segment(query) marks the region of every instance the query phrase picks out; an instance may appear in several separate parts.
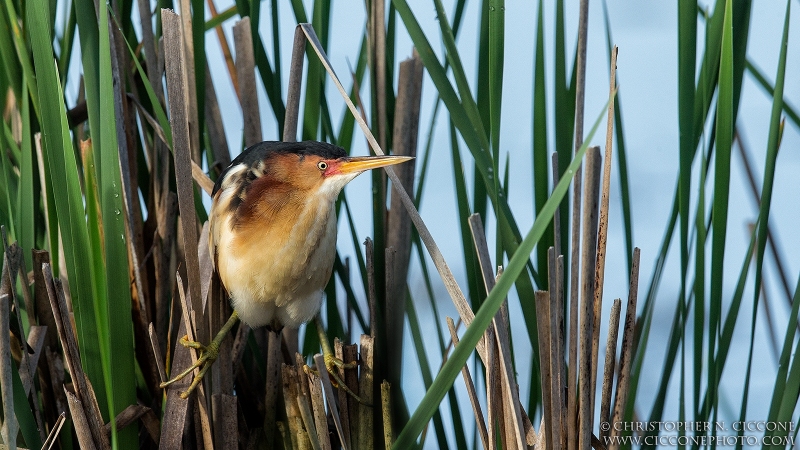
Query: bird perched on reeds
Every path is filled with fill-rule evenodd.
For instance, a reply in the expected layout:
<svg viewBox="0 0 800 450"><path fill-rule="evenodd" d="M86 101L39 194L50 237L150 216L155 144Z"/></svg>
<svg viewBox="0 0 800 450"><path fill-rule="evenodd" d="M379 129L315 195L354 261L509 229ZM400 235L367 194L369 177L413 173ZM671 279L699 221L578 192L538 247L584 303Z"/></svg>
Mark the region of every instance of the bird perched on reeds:
<svg viewBox="0 0 800 450"><path fill-rule="evenodd" d="M239 318L252 327L267 326L276 333L285 326L295 328L315 317L320 310L324 289L331 275L336 251L337 222L334 204L339 194L346 184L364 171L404 162L412 158L401 156L374 156L350 157L340 147L316 141L278 142L269 141L257 144L243 151L218 178L212 192L212 203L210 215L209 247L214 267L229 295L234 313L208 346L181 339L184 345L201 349L201 355L195 364L171 380L161 384L164 387L184 377L198 367L200 371L186 392L180 395L185 398L196 386L218 355L219 345ZM333 355L326 354L326 364L333 359Z"/></svg>

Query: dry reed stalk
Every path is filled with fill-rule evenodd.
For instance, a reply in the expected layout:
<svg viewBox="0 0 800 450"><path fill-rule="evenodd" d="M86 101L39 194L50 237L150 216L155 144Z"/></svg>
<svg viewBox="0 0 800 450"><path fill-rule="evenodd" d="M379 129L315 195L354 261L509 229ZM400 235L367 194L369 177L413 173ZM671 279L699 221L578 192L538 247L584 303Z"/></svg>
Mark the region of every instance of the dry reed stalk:
<svg viewBox="0 0 800 450"><path fill-rule="evenodd" d="M590 147L586 154L586 178L583 211L583 253L581 258L582 266L581 319L580 329L581 335L579 386L580 394L579 429L580 448L588 448L590 444L593 421L593 413L594 395L592 388L596 373L596 367L592 367L592 358L594 318L595 314L593 302L594 278L596 251L600 171L600 154L599 147Z"/></svg>
<svg viewBox="0 0 800 450"><path fill-rule="evenodd" d="M154 35L152 18L153 10L149 1L145 0L137 0L139 15L139 21L141 28L142 43L144 50L144 56L148 78L154 91L160 100L163 100L161 81L161 73L158 73L158 47L155 41Z"/></svg>
<svg viewBox="0 0 800 450"><path fill-rule="evenodd" d="M485 239L485 233L482 220L479 214L475 213L468 218L468 222L478 258L482 278L486 289L487 295L495 285L495 281L491 259L488 249L488 245ZM487 354L487 346L489 342L486 335L477 343L476 350L485 365L489 364L489 358Z"/></svg>
<svg viewBox="0 0 800 450"><path fill-rule="evenodd" d="M46 441L45 426L39 406L39 396L34 379L44 340L45 329L34 325L32 319L28 337L26 337L17 296L16 279L18 274L25 286L22 290L27 311L33 315L33 300L27 287L28 276L21 247L16 243L8 246L5 227L0 227L4 249L4 257L3 274L0 280L3 286L0 290L0 296L3 293L10 294L9 305L12 310L17 311L15 329L14 334L18 340L20 351L20 366L18 372L26 398L32 406L34 416L40 436L41 441Z"/></svg>
<svg viewBox="0 0 800 450"><path fill-rule="evenodd" d="M267 332L268 338L266 369L266 378L265 397L264 402L265 406L264 425L264 430L267 448L274 448L276 442L275 429L277 419L276 414L278 408L279 398L278 394L282 383L280 378L282 361L281 350L281 334L271 331Z"/></svg>
<svg viewBox="0 0 800 450"><path fill-rule="evenodd" d="M567 434L569 438L567 444L568 450L576 450L580 449L578 442L578 397L579 393L577 384L578 364L579 322L580 311L579 306L579 292L578 288L579 282L579 243L580 211L579 202L573 198L572 221L571 237L572 241L570 261L570 285L569 290L570 296L569 315L570 313L569 330L570 335L569 343L568 400L568 415L567 419L568 429ZM576 193L580 190L581 173L579 168L573 180L573 188ZM573 195L579 198L580 194Z"/></svg>
<svg viewBox="0 0 800 450"><path fill-rule="evenodd" d="M214 427L215 449L225 449L236 448L237 444L238 436L237 398L232 395L224 393L216 393L212 395L212 411L214 419Z"/></svg>
<svg viewBox="0 0 800 450"><path fill-rule="evenodd" d="M321 450L321 445L316 431L315 420L309 404L309 395L301 393L297 398L298 403L305 428L305 434L309 439L311 446L314 450ZM300 382L299 385L305 385L306 390L308 388L308 384ZM303 379L301 375L300 379Z"/></svg>
<svg viewBox="0 0 800 450"><path fill-rule="evenodd" d="M238 431L237 399L234 395L234 367L232 363L232 353L233 339L227 336L220 344L218 357L211 369L212 392L211 396L212 416L214 420L214 436L217 448L229 448L236 443ZM208 275L211 282L209 297L212 327L209 331L215 334L222 328L224 322L229 316L231 310L219 278L215 276L212 270ZM206 257L210 263L210 254Z"/></svg>
<svg viewBox="0 0 800 450"><path fill-rule="evenodd" d="M58 417L58 418L51 429L49 434L43 444L42 449L45 450L50 450L55 442L60 433L62 427L66 419L66 415L63 411Z"/></svg>
<svg viewBox="0 0 800 450"><path fill-rule="evenodd" d="M578 393L577 389L578 355L578 324L579 311L576 272L577 274L579 261L575 257L575 252L573 251L570 270L571 279L569 292L570 296L568 309L569 315L569 341L568 356L567 387L567 415L566 413L567 444L566 448L570 450L577 450L578 446L577 441L578 434L577 427L578 410L577 403L577 399ZM554 157L554 173L557 173L557 158ZM572 226L575 227L575 210L573 209L572 217L573 219Z"/></svg>
<svg viewBox="0 0 800 450"><path fill-rule="evenodd" d="M184 38L180 23L181 18L170 9L162 9L162 25L164 32L167 90L168 88L170 124L173 134L173 150L177 192L183 235L183 243L189 290L192 300L192 309L196 311L200 320L195 331L199 342L207 342L206 324L200 296L200 280L197 247L198 241L191 168L191 151L189 97L187 85L195 86L186 82L188 67L184 59L185 55L183 46Z"/></svg>
<svg viewBox="0 0 800 450"><path fill-rule="evenodd" d="M554 247L549 247L548 252L548 284L550 288L549 309L549 333L550 341L547 347L549 352L551 384L550 396L551 412L552 448L562 448L562 442L563 388L564 381L562 377L563 369L563 340L560 327L562 310L561 297L561 286L559 282L558 263Z"/></svg>
<svg viewBox="0 0 800 450"><path fill-rule="evenodd" d="M184 379L173 384L166 388L166 400L162 417L161 438L159 448L164 450L176 448L180 448L186 423L188 410L189 402L179 397L180 392L188 387L189 383L189 379ZM172 361L173 373L177 373L180 368L189 366L192 362L191 357L192 352L188 351L177 351L181 345L176 343ZM184 334L188 331L184 322L180 322L178 332Z"/></svg>
<svg viewBox="0 0 800 450"><path fill-rule="evenodd" d="M346 404L349 412L347 416L349 423L349 431L351 447L355 449L361 448L356 441L358 437L358 427L360 414L360 410L365 407L360 404L354 397L342 389L340 392L340 399L345 398L340 401L340 405ZM358 378L359 376L357 368L346 369L344 376L345 383L352 392L359 393L359 383ZM347 363L354 362L359 362L359 350L357 344L343 345L343 356L342 360Z"/></svg>
<svg viewBox="0 0 800 450"><path fill-rule="evenodd" d="M576 53L576 61L575 102L576 109L575 114L575 152L583 145L583 138L585 95L586 61L588 34L588 14L589 0L580 0L579 18L578 27L578 37ZM576 172L575 180L580 180L580 173ZM580 187L579 181L575 186ZM576 198L580 199L580 195Z"/></svg>
<svg viewBox="0 0 800 450"><path fill-rule="evenodd" d="M325 397L329 400L327 402L328 409L338 435L340 444L343 450L347 450L351 447L345 437L344 429L341 421L340 414L338 410L330 377L322 354L316 354L313 359L317 368ZM327 426L326 431L327 434Z"/></svg>
<svg viewBox="0 0 800 450"><path fill-rule="evenodd" d="M556 208L553 217L554 242L555 254L559 257L561 254L561 233L560 226L561 222L560 211L561 208ZM555 189L558 183L559 166L558 161L558 152L553 152L551 156L552 181L553 185L552 188Z"/></svg>
<svg viewBox="0 0 800 450"><path fill-rule="evenodd" d="M558 333L562 348L561 353L560 370L559 375L561 382L561 387L560 392L561 398L559 407L561 416L560 449L566 449L568 445L568 400L565 396L568 392L568 384L565 361L566 342L565 338L564 295L564 255L558 255L557 260L557 284L559 292L557 299Z"/></svg>
<svg viewBox="0 0 800 450"><path fill-rule="evenodd" d="M130 405L120 412L114 419L117 430L123 429L132 424L148 413L151 409L142 405L137 404L133 405ZM111 435L111 422L104 424L104 430L106 434Z"/></svg>
<svg viewBox="0 0 800 450"><path fill-rule="evenodd" d="M384 347L389 354L387 360L393 362L384 364L384 377L394 380L392 377L396 376L398 380L400 376L399 365L403 358L398 358L396 364L394 352L397 350L403 351L401 346L398 350L397 345L402 346L402 341L398 342L394 339L399 327L401 331L405 320L397 321L397 316L404 317L404 303L405 297L400 298L396 297L397 291L389 293L390 287L396 288L397 286L395 279L395 257L397 252L395 247L387 245L384 250L384 299L382 307L383 315L383 328L384 330L382 334ZM405 279L402 279L403 288L405 285ZM389 372L394 372L390 376Z"/></svg>
<svg viewBox="0 0 800 450"><path fill-rule="evenodd" d="M381 384L381 398L382 408L383 430L384 442L386 450L391 450L394 439L392 430L391 395L390 383L384 380Z"/></svg>
<svg viewBox="0 0 800 450"><path fill-rule="evenodd" d="M27 343L33 353L26 355L25 344L22 345L23 361L23 367L20 368L20 376L23 380L23 388L27 399L32 406L34 417L36 421L41 441L43 442L47 440L46 429L46 423L42 415L39 404L40 396L34 380L37 375L37 368L43 354L45 339L46 327L31 325L30 328ZM27 366L25 366L25 359L29 360ZM14 310L20 311L18 307ZM17 314L18 319L21 314Z"/></svg>
<svg viewBox="0 0 800 450"><path fill-rule="evenodd" d="M45 418L48 423L54 423L61 414L66 412L67 408L65 395L61 387L62 383L54 384L52 374L57 371L51 365L53 359L49 353L61 351L56 327L52 309L50 307L41 264L49 263L49 252L32 249L34 293L34 315L38 324L51 332L44 334L45 344L44 358L40 360L40 373L39 380L41 389ZM63 366L60 374L63 378Z"/></svg>
<svg viewBox="0 0 800 450"><path fill-rule="evenodd" d="M362 365L359 380L359 394L364 402L369 405L374 405L374 400L373 390L374 382L374 348L373 344L374 340L373 336L362 335L360 342ZM362 406L359 408L360 414L358 438L359 448L369 449L374 447L373 428L374 424L372 407Z"/></svg>
<svg viewBox="0 0 800 450"><path fill-rule="evenodd" d="M503 429L503 412L502 391L500 390L499 381L495 375L499 369L499 364L496 345L491 344L486 346L486 360L485 369L488 435L489 437L489 450L497 450L498 435ZM494 329L490 326L486 331L484 335L486 342L494 343Z"/></svg>
<svg viewBox="0 0 800 450"><path fill-rule="evenodd" d="M636 246L633 253L628 302L626 310L626 315L623 333L622 347L619 364L619 371L617 379L616 396L614 404L614 411L612 423L621 422L623 418L627 404L627 400L630 378L630 370L633 356L635 351L635 347L636 308L638 296L638 285L640 261L640 249ZM610 433L612 437L619 435L613 426ZM615 446L612 443L610 450L614 450Z"/></svg>
<svg viewBox="0 0 800 450"><path fill-rule="evenodd" d="M298 390L297 372L294 366L283 364L281 367L282 375L281 377L282 381L284 404L291 441L293 450L299 450L300 446L300 442L307 439L303 430L302 414L297 399L299 391Z"/></svg>
<svg viewBox="0 0 800 450"><path fill-rule="evenodd" d="M373 119L373 127L377 128L378 134L378 141L381 148L386 148L387 140L387 114L386 81L387 76L386 63L386 53L385 4L384 0L374 0L370 2L370 16L368 22L368 34L369 61L372 72L372 79L375 86L372 91L375 95L375 112L377 117Z"/></svg>
<svg viewBox="0 0 800 450"><path fill-rule="evenodd" d="M158 368L158 375L162 383L167 381L167 372L164 368L164 358L161 354L161 348L158 344L158 337L156 334L156 330L151 321L147 329L147 332L150 337L150 344L153 351L153 355L156 360L156 364Z"/></svg>
<svg viewBox="0 0 800 450"><path fill-rule="evenodd" d="M287 97L283 135L283 141L288 142L297 142L297 133L302 73L306 39L304 33L298 25L295 30L289 74L287 93Z"/></svg>
<svg viewBox="0 0 800 450"><path fill-rule="evenodd" d="M92 383L87 377L86 379L88 395L88 399L86 401L86 415L91 421L91 417L97 417L97 419L102 424L102 416L100 412L99 406ZM100 436L98 447L101 449L110 450L111 446L109 441L110 437L109 433L105 433L105 429L103 425L98 430L92 429L92 433L96 436Z"/></svg>
<svg viewBox="0 0 800 450"><path fill-rule="evenodd" d="M325 404L323 396L323 388L321 379L315 372L307 371L307 383L308 383L316 433L320 446L320 450L331 450L331 444L328 431L327 418L325 411ZM324 362L319 371L320 374L325 373Z"/></svg>
<svg viewBox="0 0 800 450"><path fill-rule="evenodd" d="M228 145L225 129L222 120L222 114L220 110L216 91L208 64L205 65L205 105L204 110L205 124L210 145L207 150L213 154L213 163L210 163L209 172L218 175L226 168L230 165L231 161L230 151ZM208 0L209 4L213 4L212 0Z"/></svg>
<svg viewBox="0 0 800 450"><path fill-rule="evenodd" d="M185 297L182 290L177 288L183 283L180 276L176 271L176 280L173 290L173 296L176 300L172 302L173 307L170 313L169 324L170 333L167 339L167 345L174 341L174 347L168 349L166 361L170 367L167 377L172 373L179 373L181 368L191 366L193 353L190 349L179 351L183 348L175 337L180 336L186 336L190 339L193 333L188 314L184 314L184 307ZM185 378L165 388L166 399L162 421L162 440L159 448L170 448L170 445L178 445L182 442L182 438L189 410L189 403L181 400L179 394L189 386L190 380Z"/></svg>
<svg viewBox="0 0 800 450"><path fill-rule="evenodd" d="M602 311L602 299L603 293L609 214L610 181L613 149L614 108L615 104L617 46L611 53L610 82L605 155L603 165L602 192L597 233L596 265L594 279L594 291L593 302L594 313L592 359L593 372L592 377L592 385L593 399L596 389L596 379L597 375L600 334L600 323ZM591 404L594 405L594 399Z"/></svg>
<svg viewBox="0 0 800 450"><path fill-rule="evenodd" d="M55 406L55 410L60 414L65 414L69 407L67 399L63 389L65 372L63 360L59 354L46 347L45 352L45 356L48 364L49 372L43 376L47 377L51 387L53 387L51 391Z"/></svg>
<svg viewBox="0 0 800 450"><path fill-rule="evenodd" d="M535 293L537 324L539 341L539 353L541 373L542 400L543 408L543 417L545 425L545 449L553 449L554 438L553 433L554 427L552 397L551 351L550 346L551 340L550 317L551 313L550 308L550 293L547 291L536 291Z"/></svg>
<svg viewBox="0 0 800 450"><path fill-rule="evenodd" d="M154 250L153 261L156 282L155 307L155 326L161 354L169 353L170 322L171 310L176 305L172 300L172 290L175 285L171 268L172 255L176 247L176 237L177 195L173 192L169 192L165 187L164 194L156 209L157 232L156 245ZM159 190L157 177L152 177L154 185L154 191ZM169 154L165 148L161 153L166 158ZM164 177L164 183L168 182L168 176ZM163 166L168 169L168 164L164 162Z"/></svg>
<svg viewBox="0 0 800 450"><path fill-rule="evenodd" d="M3 280L3 292L0 295L0 381L1 395L3 406L3 414L4 420L0 425L0 437L2 437L2 441L12 448L16 447L16 439L19 427L16 418L14 407L14 398L12 388L12 376L13 372L11 361L10 330L10 295L6 294L5 283ZM3 271L3 279L6 280L7 264L4 264Z"/></svg>
<svg viewBox="0 0 800 450"><path fill-rule="evenodd" d="M506 446L513 448L524 448L528 431L533 428L527 415L519 402L518 391L511 358L507 302L504 301L494 318L488 331L493 330L493 340L488 332L485 338L488 352L490 346L495 346L494 353L498 359L497 369L501 375L500 380L500 400L505 410L503 414L504 418L502 423L506 438ZM487 295L496 284L496 280L492 273L492 266L481 217L477 214L473 214L469 217L468 221L475 246ZM498 279L503 269L498 269Z"/></svg>
<svg viewBox="0 0 800 450"><path fill-rule="evenodd" d="M376 326L377 322L377 305L374 266L374 245L372 240L368 237L364 240L365 250L365 254L367 274L367 282L368 290L367 294L368 298L368 304L370 320L370 336L374 339L377 334Z"/></svg>
<svg viewBox="0 0 800 450"><path fill-rule="evenodd" d="M195 311L191 309L192 295L184 291L182 279L176 272L176 278L182 313L183 324L189 341L198 341L198 334L197 315ZM209 415L209 408L206 395L205 382L201 382L195 389L199 416L204 447L208 450L213 449L213 440L211 434L211 421ZM173 364L173 368L176 366L178 349L177 347L183 347L186 351L180 353L188 353L192 365L196 364L199 357L199 351L195 348L185 348L178 341L176 344L176 360ZM197 373L199 369L196 368L190 375L185 378L188 383ZM182 401L177 398L173 396L173 401ZM189 387L187 382L183 387ZM175 373L174 369L171 373Z"/></svg>
<svg viewBox="0 0 800 450"><path fill-rule="evenodd" d="M228 42L227 37L224 32L221 23L214 28L217 35L229 75L231 81L236 94L240 95L238 80L235 66ZM211 18L212 19L216 18L218 14L213 0L207 0L206 4L207 4ZM206 73L207 79L209 81L208 72Z"/></svg>
<svg viewBox="0 0 800 450"><path fill-rule="evenodd" d="M51 262L47 251L32 249L32 253L34 282L34 309L36 318L39 325L48 327L46 328L52 332L45 334L46 343L45 345L54 351L59 350L60 343L56 331L56 326L53 312L50 307L45 284L45 279L42 270L42 264ZM44 196L41 200L45 201Z"/></svg>
<svg viewBox="0 0 800 450"><path fill-rule="evenodd" d="M23 386L26 396L38 399L38 394L36 390L36 386L33 381L44 348L46 331L46 327L31 324L27 340L28 351L22 351L23 357L23 367L20 368L20 377L23 382ZM35 414L39 415L38 401L32 402ZM24 359L28 360L27 367L24 366ZM20 311L18 307L14 310ZM33 353L28 353L31 349ZM44 427L40 431L44 432ZM46 437L42 436L44 441Z"/></svg>
<svg viewBox="0 0 800 450"><path fill-rule="evenodd" d="M196 81L194 61L194 45L192 21L191 6L191 0L180 0L180 23L182 40L177 42L183 42L183 50L181 55L182 61L182 65L185 70L183 74L184 85L183 85L188 127L191 160L197 164L201 164L201 157L199 139L199 134L196 91ZM170 55L168 50L165 55L167 60L165 65L169 68L169 61ZM168 41L165 30L164 35L165 42ZM173 96L169 94L170 102ZM162 22L163 20L163 10L162 12Z"/></svg>
<svg viewBox="0 0 800 450"><path fill-rule="evenodd" d="M63 388L66 395L74 428L80 447L86 450L96 450L97 448L93 439L92 426L90 426L85 414L85 410L83 405L76 395L70 392L65 385ZM15 444L11 444L12 449Z"/></svg>
<svg viewBox="0 0 800 450"><path fill-rule="evenodd" d="M411 221L397 196L391 196L391 204L386 221L386 246L395 250L393 265L385 262L387 268L386 289L386 298L387 372L387 380L393 384L393 404L400 405L402 401L401 377L403 337L405 314L406 284L411 251ZM421 59L416 55L400 63L397 93L395 104L392 148L395 155L416 156L423 69ZM407 192L413 195L415 160L397 166L397 174Z"/></svg>
<svg viewBox="0 0 800 450"><path fill-rule="evenodd" d="M210 221L203 222L200 236L198 240L198 259L201 283L200 290L201 303L204 311L208 310L209 335L216 335L215 330L219 330L223 324L217 303L212 303L209 308L208 302L212 288L212 282L214 278L214 269L209 246Z"/></svg>
<svg viewBox="0 0 800 450"><path fill-rule="evenodd" d="M235 65L239 88L239 99L243 115L244 131L244 141L245 147L249 147L263 140L258 99L256 87L255 64L250 18L245 16L233 26L236 55Z"/></svg>
<svg viewBox="0 0 800 450"><path fill-rule="evenodd" d="M462 374L476 421L477 429L484 449L488 449L489 445L487 428L481 407L468 366L466 363L462 368ZM459 341L454 323L451 317L446 318L453 345L457 346Z"/></svg>
<svg viewBox="0 0 800 450"><path fill-rule="evenodd" d="M70 319L70 315L60 280L54 279L49 264L44 264L42 268L49 299L54 316L58 333L63 349L63 354L73 382L76 397L83 406L94 444L99 450L111 448L106 434L102 432L103 422L99 407L96 402L90 383L83 370L77 340Z"/></svg>
<svg viewBox="0 0 800 450"><path fill-rule="evenodd" d="M577 318L580 277L580 251L581 209L582 163L576 170L572 182L573 191L571 225L570 286L570 296L571 312L573 305L576 316L571 317L571 324L579 325ZM576 62L577 66L575 86L576 92L574 135L575 139L575 153L582 145L583 141L586 53L586 44L588 28L588 0L581 0L580 5ZM570 439L567 446L571 450L584 449L588 447L587 443L576 441L579 435L577 429L573 426L569 433ZM571 404L569 410L571 416L580 414L578 406ZM570 368L577 367L577 346L574 359L570 353ZM573 392L570 397L578 395L577 387L573 387ZM570 423L578 418L570 418Z"/></svg>
<svg viewBox="0 0 800 450"><path fill-rule="evenodd" d="M346 447L352 449L356 448L352 440L351 423L351 414L357 410L351 410L348 400L349 395L341 386L338 390L338 397L339 419L341 422L341 433L340 435L341 441L345 443ZM345 347L338 338L334 338L334 356L345 363L351 361L350 354L345 355ZM348 388L351 388L347 378L353 379L350 373L354 370L346 370L337 366L338 376L344 381ZM357 416L353 416L357 421Z"/></svg>
<svg viewBox="0 0 800 450"><path fill-rule="evenodd" d="M16 263L12 266L16 266L17 272L23 287L29 287L20 289L22 291L25 310L30 316L35 315L35 311L34 300L29 289L31 280L28 275L22 248L16 242L5 248L5 253L13 252L16 258ZM12 298L14 302L14 309L20 311L19 306L18 299L16 295L16 288L12 293ZM22 326L22 319L20 315L16 315L19 328L22 332L22 336L24 339L24 329ZM16 281L12 278L12 286L16 286ZM35 370L35 365L30 363L32 370ZM31 317L32 325L35 318ZM29 335L28 339L32 339Z"/></svg>
<svg viewBox="0 0 800 450"><path fill-rule="evenodd" d="M525 427L523 420L523 416L528 420L519 399L519 388L516 382L516 373L513 367L511 352L511 341L508 333L509 325L507 299L501 306L493 322L501 369L501 388L505 418L504 425L506 448L523 450L527 447ZM498 266L497 280L502 274L502 266Z"/></svg>
<svg viewBox="0 0 800 450"><path fill-rule="evenodd" d="M149 409L141 418L143 424L145 428L155 443L160 441L160 432L161 422L152 409Z"/></svg>
<svg viewBox="0 0 800 450"><path fill-rule="evenodd" d="M575 100L575 116L574 131L575 143L574 148L575 154L583 143L583 135L585 96L586 51L588 35L588 0L580 0L577 47L576 51ZM571 223L570 296L570 309L575 316L571 316L570 324L577 328L578 322L577 317L578 305L580 241L581 218L580 214L581 200L582 163L577 169L573 178L573 198ZM577 418L577 407L572 399L577 395L576 387L571 383L572 392L570 394L569 421L571 425ZM568 443L569 450L578 450L576 427L572 425L569 431L570 439ZM571 341L570 362L570 368L577 368L577 346L573 349ZM589 446L581 444L580 449L585 449ZM576 370L570 370L571 375Z"/></svg>
<svg viewBox="0 0 800 450"><path fill-rule="evenodd" d="M603 381L601 391L600 420L600 424L609 422L611 396L613 381L618 334L621 304L620 299L614 299L612 306L607 340ZM608 430L604 430L602 426L600 428L600 439L608 436Z"/></svg>

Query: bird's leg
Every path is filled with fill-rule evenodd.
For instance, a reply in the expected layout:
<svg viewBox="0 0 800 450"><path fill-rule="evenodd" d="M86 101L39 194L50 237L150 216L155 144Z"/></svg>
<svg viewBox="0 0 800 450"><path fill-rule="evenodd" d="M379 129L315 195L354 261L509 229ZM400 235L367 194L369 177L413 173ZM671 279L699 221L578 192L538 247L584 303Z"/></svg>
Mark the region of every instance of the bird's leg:
<svg viewBox="0 0 800 450"><path fill-rule="evenodd" d="M341 388L361 404L367 406L373 406L366 402L359 396L352 391L340 377L336 368L345 369L352 369L358 367L358 362L353 362L347 363L336 357L328 341L319 313L315 318L315 325L318 331L319 338L325 364L325 368L333 378L331 383Z"/></svg>
<svg viewBox="0 0 800 450"><path fill-rule="evenodd" d="M233 326L239 320L238 313L234 310L227 322L223 326L211 342L207 346L195 341L188 340L188 336L182 337L179 342L185 347L197 349L201 352L200 356L194 364L173 378L160 384L160 388L165 388L171 384L182 379L196 369L200 368L199 372L194 378L191 384L186 391L180 394L180 398L187 398L202 380L205 374L219 355L219 348L222 342Z"/></svg>

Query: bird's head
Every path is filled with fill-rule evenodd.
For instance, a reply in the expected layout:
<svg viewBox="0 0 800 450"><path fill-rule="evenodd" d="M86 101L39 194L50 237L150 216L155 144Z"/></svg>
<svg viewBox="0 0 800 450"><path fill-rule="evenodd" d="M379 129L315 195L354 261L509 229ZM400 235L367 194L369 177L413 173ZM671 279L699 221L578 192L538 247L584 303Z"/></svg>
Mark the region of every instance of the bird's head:
<svg viewBox="0 0 800 450"><path fill-rule="evenodd" d="M402 156L348 156L343 149L330 144L314 141L294 142L263 142L249 148L236 158L217 180L212 196L218 206L224 205L238 215L255 213L260 216L270 209L280 209L282 205L301 204L310 201L334 201L344 186L362 172L407 161L413 158Z"/></svg>
<svg viewBox="0 0 800 450"><path fill-rule="evenodd" d="M327 199L333 202L346 184L365 171L408 161L413 158L402 156L347 156L342 149L328 144L321 145L317 142L309 142L300 144L313 144L297 152L281 153L273 153L264 160L265 169L270 172L270 177L285 182L300 195L307 198Z"/></svg>

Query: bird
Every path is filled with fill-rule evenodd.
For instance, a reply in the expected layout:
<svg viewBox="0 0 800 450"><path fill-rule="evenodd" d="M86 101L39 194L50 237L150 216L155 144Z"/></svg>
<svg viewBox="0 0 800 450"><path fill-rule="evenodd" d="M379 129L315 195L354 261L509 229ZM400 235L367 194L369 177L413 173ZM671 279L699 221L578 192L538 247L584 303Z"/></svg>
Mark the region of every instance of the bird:
<svg viewBox="0 0 800 450"><path fill-rule="evenodd" d="M277 333L284 327L296 328L317 316L323 302L323 291L331 276L336 252L337 226L335 202L345 185L365 171L405 162L414 158L405 156L349 156L342 148L328 143L315 141L290 142L264 141L245 149L218 177L211 194L212 202L209 217L209 248L212 264L229 296L233 313L208 346L182 338L182 345L202 350L197 362L172 379L161 384L162 388L183 378L196 369L201 369L181 397L186 398L195 388L218 355L220 343L239 319L251 327L266 326ZM321 338L327 366L334 360L326 340Z"/></svg>

